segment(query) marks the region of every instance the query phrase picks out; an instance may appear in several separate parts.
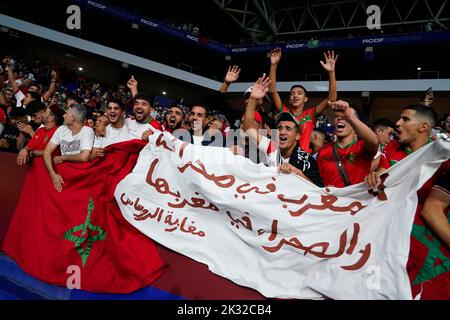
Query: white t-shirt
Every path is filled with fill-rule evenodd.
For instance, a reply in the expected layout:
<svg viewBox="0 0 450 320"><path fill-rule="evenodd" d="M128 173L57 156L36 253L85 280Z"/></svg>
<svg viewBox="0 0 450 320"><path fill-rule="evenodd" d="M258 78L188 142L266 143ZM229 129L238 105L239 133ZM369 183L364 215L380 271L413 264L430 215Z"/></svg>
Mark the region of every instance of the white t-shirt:
<svg viewBox="0 0 450 320"><path fill-rule="evenodd" d="M126 118L125 121L125 125L128 129L128 140L137 139L141 139L144 132L150 129L154 131L156 131L156 129L148 123L140 123L135 120L130 118Z"/></svg>
<svg viewBox="0 0 450 320"><path fill-rule="evenodd" d="M89 127L85 126L75 135L72 135L72 131L65 125L61 125L55 132L50 141L52 143L56 145L60 145L61 153L63 155L73 155L81 153L82 150L92 150L95 135L93 129Z"/></svg>
<svg viewBox="0 0 450 320"><path fill-rule="evenodd" d="M115 128L110 125L112 124L109 124L106 128L106 132L105 137L95 137L94 146L96 148L104 148L112 144L116 143L130 140L130 138L128 132L128 127L125 125L120 128Z"/></svg>

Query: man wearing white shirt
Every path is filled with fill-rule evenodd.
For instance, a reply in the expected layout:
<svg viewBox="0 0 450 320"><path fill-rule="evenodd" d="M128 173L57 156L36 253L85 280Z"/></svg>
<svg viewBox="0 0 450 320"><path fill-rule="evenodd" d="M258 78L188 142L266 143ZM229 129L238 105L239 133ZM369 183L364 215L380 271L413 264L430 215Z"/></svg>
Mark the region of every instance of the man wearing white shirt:
<svg viewBox="0 0 450 320"><path fill-rule="evenodd" d="M87 111L85 106L76 104L68 109L64 116L64 125L58 128L45 148L43 156L45 164L55 187L58 192L62 192L62 184L64 183L62 177L53 170L51 154L59 145L61 150L61 156L53 157L53 162L56 164L66 161L71 162L85 162L89 160L90 154L93 146L94 138L94 130L84 125Z"/></svg>
<svg viewBox="0 0 450 320"><path fill-rule="evenodd" d="M149 129L155 132L155 129L163 131L161 124L156 120L156 112L155 108L151 105L151 100L147 94L143 93L138 93L134 98L133 112L135 119L126 118L125 124L128 128L129 140L136 139L142 139L144 132Z"/></svg>
<svg viewBox="0 0 450 320"><path fill-rule="evenodd" d="M129 140L128 128L124 123L124 118L125 112L124 107L121 101L114 99L109 99L106 110L106 114L109 120L110 124L106 126L105 136L101 137L97 136L95 138L93 149L90 158L92 160L97 157L104 157L105 153L105 149L104 148L112 144Z"/></svg>

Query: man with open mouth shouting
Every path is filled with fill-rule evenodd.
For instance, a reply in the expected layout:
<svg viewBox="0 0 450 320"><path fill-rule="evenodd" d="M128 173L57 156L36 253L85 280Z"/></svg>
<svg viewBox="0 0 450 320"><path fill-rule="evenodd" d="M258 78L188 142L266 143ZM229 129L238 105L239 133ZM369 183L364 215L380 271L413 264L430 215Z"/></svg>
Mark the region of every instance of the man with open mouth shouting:
<svg viewBox="0 0 450 320"><path fill-rule="evenodd" d="M348 102L340 100L328 103L334 112L335 117L334 121L336 138L336 142L328 144L321 148L318 153L318 161L319 171L325 186L342 187L362 182L365 176L370 172L372 160L378 149L378 142L377 137L371 129L359 119L358 115L355 109L350 106Z"/></svg>

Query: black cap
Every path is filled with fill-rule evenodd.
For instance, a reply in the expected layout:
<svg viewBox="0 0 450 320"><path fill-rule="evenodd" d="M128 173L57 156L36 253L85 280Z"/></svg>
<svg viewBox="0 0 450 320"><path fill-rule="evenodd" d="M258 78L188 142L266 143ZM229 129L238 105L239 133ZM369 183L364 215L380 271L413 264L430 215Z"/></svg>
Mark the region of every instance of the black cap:
<svg viewBox="0 0 450 320"><path fill-rule="evenodd" d="M294 122L300 129L301 127L300 123L294 116L294 115L288 112L283 112L279 114L278 115L276 119L276 124L277 124L281 121L289 121Z"/></svg>

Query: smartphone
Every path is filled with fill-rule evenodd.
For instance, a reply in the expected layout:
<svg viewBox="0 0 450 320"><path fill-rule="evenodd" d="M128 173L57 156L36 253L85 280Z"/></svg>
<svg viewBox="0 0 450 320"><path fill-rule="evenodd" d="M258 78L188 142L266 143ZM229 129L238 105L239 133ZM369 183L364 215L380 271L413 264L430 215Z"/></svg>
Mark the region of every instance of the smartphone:
<svg viewBox="0 0 450 320"><path fill-rule="evenodd" d="M425 97L425 101L428 106L431 106L434 101L434 96L433 92L432 87L431 87L427 89Z"/></svg>

